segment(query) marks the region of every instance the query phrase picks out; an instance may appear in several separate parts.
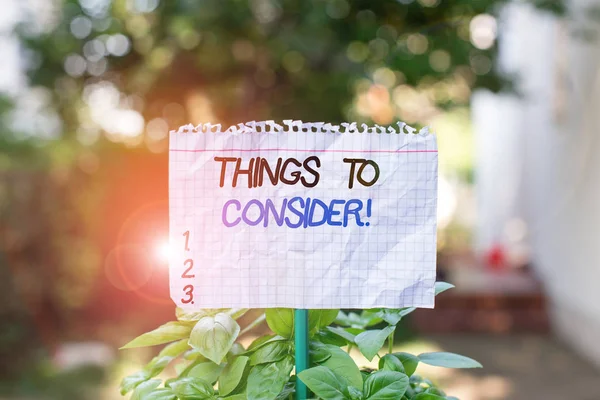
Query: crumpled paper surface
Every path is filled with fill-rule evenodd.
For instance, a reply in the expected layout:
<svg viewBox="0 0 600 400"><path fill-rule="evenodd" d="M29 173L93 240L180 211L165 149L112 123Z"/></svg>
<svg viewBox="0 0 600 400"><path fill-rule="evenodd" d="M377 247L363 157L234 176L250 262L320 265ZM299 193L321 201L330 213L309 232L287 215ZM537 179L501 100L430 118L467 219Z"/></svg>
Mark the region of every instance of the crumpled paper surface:
<svg viewBox="0 0 600 400"><path fill-rule="evenodd" d="M349 124L335 125L320 123L255 121L223 129L220 125L185 126L170 134L169 170L171 259L170 264L171 297L178 306L188 309L232 307L267 308L273 307L318 308L433 307L436 260L437 150L436 138L424 128L419 132L403 123L388 127Z"/></svg>

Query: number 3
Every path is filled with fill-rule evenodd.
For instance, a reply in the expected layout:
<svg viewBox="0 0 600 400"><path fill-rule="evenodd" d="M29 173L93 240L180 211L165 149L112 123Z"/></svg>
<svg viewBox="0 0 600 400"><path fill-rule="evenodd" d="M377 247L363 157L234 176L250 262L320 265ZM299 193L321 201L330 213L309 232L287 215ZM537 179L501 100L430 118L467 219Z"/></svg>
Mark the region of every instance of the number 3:
<svg viewBox="0 0 600 400"><path fill-rule="evenodd" d="M184 304L193 303L193 294L194 286L190 285L186 285L183 289L184 292L187 297L188 298L182 298L181 301Z"/></svg>

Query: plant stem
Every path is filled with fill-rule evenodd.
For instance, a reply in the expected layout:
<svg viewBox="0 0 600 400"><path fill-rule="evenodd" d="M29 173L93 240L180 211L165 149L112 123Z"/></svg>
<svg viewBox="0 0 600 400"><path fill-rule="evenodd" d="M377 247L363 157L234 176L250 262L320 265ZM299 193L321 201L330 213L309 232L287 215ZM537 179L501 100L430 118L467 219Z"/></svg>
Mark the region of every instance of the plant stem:
<svg viewBox="0 0 600 400"><path fill-rule="evenodd" d="M266 316L264 313L243 329L239 334L240 337L265 321L266 320Z"/></svg>
<svg viewBox="0 0 600 400"><path fill-rule="evenodd" d="M353 349L353 345L352 344L348 344L347 351L347 352L349 355L352 349Z"/></svg>
<svg viewBox="0 0 600 400"><path fill-rule="evenodd" d="M295 361L296 375L309 368L309 343L308 320L308 309L294 309L294 341L295 349L294 353L295 357ZM308 400L308 389L304 382L300 379L297 379L296 384L296 400Z"/></svg>
<svg viewBox="0 0 600 400"><path fill-rule="evenodd" d="M389 354L393 353L394 339L394 332L393 332L389 335L388 340L388 354Z"/></svg>

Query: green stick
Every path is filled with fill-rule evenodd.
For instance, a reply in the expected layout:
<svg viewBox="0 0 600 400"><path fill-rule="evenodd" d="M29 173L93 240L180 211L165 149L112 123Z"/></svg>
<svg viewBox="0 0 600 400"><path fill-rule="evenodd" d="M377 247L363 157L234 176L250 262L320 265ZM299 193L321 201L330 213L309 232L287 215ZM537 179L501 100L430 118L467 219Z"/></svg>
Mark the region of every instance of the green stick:
<svg viewBox="0 0 600 400"><path fill-rule="evenodd" d="M296 375L309 367L308 327L308 310L304 309L295 309L294 313L295 347L295 361ZM308 397L308 390L305 384L301 380L297 378L296 389L296 400L306 400Z"/></svg>

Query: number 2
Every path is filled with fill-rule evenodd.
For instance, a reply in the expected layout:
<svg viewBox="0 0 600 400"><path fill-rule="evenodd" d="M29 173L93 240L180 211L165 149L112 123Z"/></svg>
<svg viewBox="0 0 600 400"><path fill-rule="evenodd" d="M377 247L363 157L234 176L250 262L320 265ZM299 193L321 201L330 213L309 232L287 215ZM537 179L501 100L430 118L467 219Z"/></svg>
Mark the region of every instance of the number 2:
<svg viewBox="0 0 600 400"><path fill-rule="evenodd" d="M190 285L186 285L183 289L184 293L187 297L188 298L182 298L181 301L184 304L192 303L193 305L193 294L194 286Z"/></svg>
<svg viewBox="0 0 600 400"><path fill-rule="evenodd" d="M195 278L195 275L193 274L189 274L189 273L192 269L194 264L192 259L187 259L184 263L184 265L189 265L187 269L185 270L181 276L183 278Z"/></svg>

